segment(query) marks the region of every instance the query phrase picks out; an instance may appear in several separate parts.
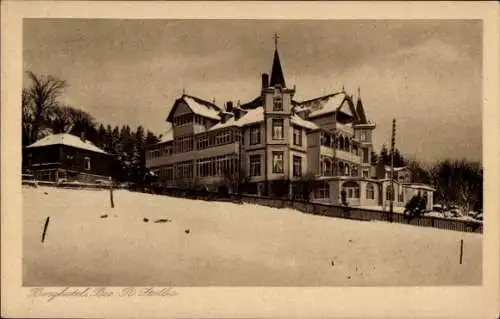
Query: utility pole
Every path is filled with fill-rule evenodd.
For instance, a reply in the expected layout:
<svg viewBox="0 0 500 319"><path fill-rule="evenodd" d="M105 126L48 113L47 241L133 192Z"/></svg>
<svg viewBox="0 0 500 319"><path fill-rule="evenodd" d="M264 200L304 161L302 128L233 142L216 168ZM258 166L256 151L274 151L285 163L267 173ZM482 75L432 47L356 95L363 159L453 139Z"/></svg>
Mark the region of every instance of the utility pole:
<svg viewBox="0 0 500 319"><path fill-rule="evenodd" d="M393 119L392 125L391 144L391 163L390 184L390 210L389 221L392 222L393 220L393 204L395 195L394 186L394 161L395 145L396 123L396 119Z"/></svg>

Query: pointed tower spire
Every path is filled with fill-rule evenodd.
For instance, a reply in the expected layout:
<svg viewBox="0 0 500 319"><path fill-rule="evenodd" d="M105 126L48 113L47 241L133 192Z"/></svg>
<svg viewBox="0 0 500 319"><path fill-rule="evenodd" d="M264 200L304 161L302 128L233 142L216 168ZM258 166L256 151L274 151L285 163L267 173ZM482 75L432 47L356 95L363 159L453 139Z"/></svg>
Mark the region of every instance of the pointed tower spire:
<svg viewBox="0 0 500 319"><path fill-rule="evenodd" d="M270 86L274 87L276 85L281 85L284 89L286 86L285 81L281 64L278 52L278 41L279 37L276 33L273 38L274 38L275 42L275 49L273 62L272 69L271 73Z"/></svg>
<svg viewBox="0 0 500 319"><path fill-rule="evenodd" d="M358 123L361 124L367 124L367 121L362 102L361 97L360 91L360 87L358 85L358 96L356 106L356 112L358 116Z"/></svg>

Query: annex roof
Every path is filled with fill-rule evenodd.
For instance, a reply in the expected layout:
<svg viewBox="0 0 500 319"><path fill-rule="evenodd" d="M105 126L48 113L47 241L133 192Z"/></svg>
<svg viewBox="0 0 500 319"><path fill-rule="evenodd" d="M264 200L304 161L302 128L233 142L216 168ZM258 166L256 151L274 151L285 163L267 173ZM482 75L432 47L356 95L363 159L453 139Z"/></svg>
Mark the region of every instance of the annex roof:
<svg viewBox="0 0 500 319"><path fill-rule="evenodd" d="M28 148L43 147L53 145L64 145L99 153L106 154L110 154L99 148L89 141L88 140L84 141L79 137L66 133L62 133L60 134L51 134L26 147Z"/></svg>

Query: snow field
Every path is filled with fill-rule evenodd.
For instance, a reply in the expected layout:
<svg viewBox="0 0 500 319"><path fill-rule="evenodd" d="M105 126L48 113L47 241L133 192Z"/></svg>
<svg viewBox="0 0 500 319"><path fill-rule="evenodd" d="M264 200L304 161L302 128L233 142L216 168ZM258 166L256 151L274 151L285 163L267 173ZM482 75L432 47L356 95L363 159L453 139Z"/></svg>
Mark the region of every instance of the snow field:
<svg viewBox="0 0 500 319"><path fill-rule="evenodd" d="M77 190L46 187L23 187L23 282L29 286L240 286L373 286L480 285L482 276L482 235L383 222L363 222L303 214L291 209L277 209L247 204L220 203L152 195L119 190L114 191L115 209L110 209L109 190ZM46 216L51 216L45 242L40 242ZM459 264L460 239L464 241L463 264ZM160 219L169 219L162 223L154 223Z"/></svg>

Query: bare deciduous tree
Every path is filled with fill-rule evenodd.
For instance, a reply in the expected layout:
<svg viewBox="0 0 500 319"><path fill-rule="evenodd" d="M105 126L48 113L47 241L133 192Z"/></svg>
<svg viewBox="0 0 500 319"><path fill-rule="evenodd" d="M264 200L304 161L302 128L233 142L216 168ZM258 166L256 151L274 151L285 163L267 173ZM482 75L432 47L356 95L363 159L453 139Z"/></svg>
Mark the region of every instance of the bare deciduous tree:
<svg viewBox="0 0 500 319"><path fill-rule="evenodd" d="M33 113L30 136L31 141L35 141L38 137L40 131L47 119L49 113L57 104L57 99L67 86L67 82L55 78L51 76L39 76L29 70L27 74L31 81L31 86L26 89L23 93L23 107L31 105Z"/></svg>
<svg viewBox="0 0 500 319"><path fill-rule="evenodd" d="M435 165L431 171L431 175L433 182L437 189L437 196L447 207L451 204L459 205L466 213L482 202L482 194L483 172L479 163L466 162L465 160L457 161L444 160Z"/></svg>

